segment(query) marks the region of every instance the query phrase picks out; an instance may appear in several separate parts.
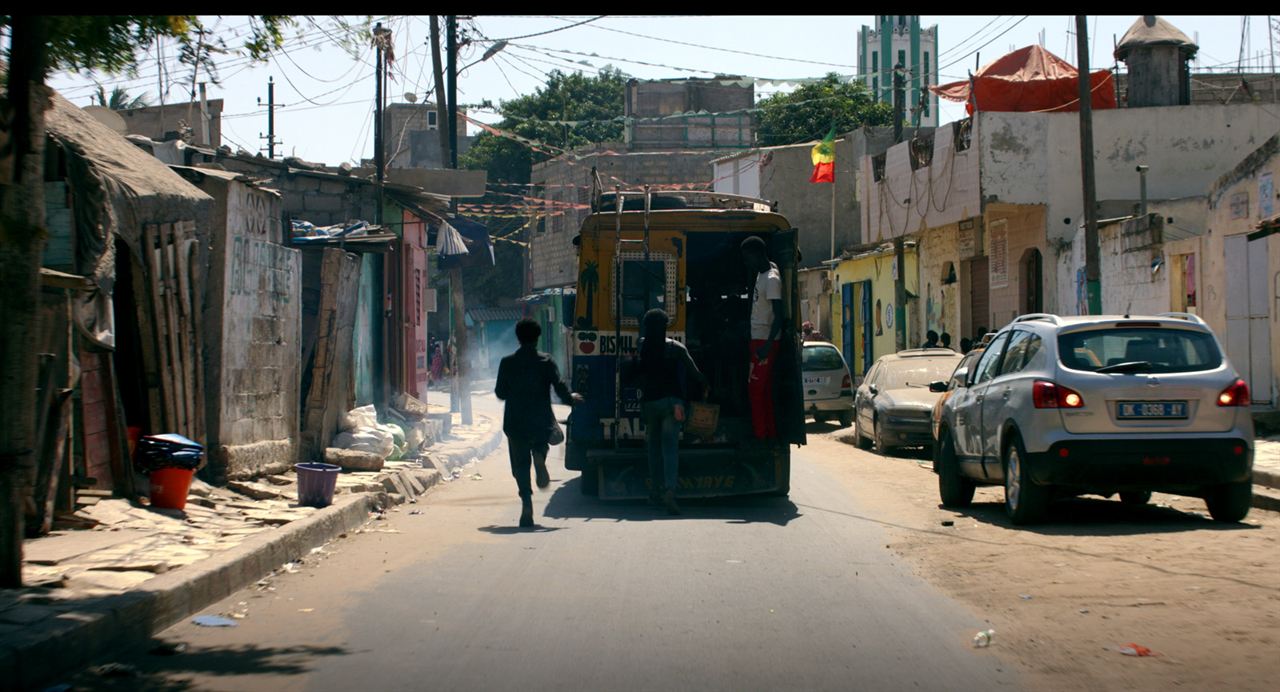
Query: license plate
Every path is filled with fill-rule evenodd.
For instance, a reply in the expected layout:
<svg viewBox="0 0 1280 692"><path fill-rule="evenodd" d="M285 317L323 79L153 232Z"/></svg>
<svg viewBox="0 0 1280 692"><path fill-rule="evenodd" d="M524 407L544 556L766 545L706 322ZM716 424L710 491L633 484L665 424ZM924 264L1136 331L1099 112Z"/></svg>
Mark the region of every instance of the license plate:
<svg viewBox="0 0 1280 692"><path fill-rule="evenodd" d="M1187 419L1187 402L1180 401L1147 402L1135 401L1122 401L1117 403L1117 419Z"/></svg>
<svg viewBox="0 0 1280 692"><path fill-rule="evenodd" d="M828 378L819 376L805 376L803 381L804 385L809 386L826 384Z"/></svg>

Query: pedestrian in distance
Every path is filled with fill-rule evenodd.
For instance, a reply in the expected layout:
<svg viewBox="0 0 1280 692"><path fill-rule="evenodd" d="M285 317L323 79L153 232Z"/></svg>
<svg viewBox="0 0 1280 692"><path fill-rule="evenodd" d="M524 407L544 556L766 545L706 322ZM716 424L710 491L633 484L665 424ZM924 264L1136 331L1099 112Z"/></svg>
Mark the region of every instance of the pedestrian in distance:
<svg viewBox="0 0 1280 692"><path fill-rule="evenodd" d="M927 331L926 340L921 346L921 348L936 348L939 346L938 339L939 341L939 336L937 332L931 329Z"/></svg>
<svg viewBox="0 0 1280 692"><path fill-rule="evenodd" d="M783 308L781 275L776 265L768 259L765 242L758 236L750 236L741 243L740 249L744 262L754 278L751 299L749 349L750 365L748 381L748 396L754 435L759 439L775 439L777 435L773 395L773 371L779 349L779 342L785 317Z"/></svg>
<svg viewBox="0 0 1280 692"><path fill-rule="evenodd" d="M651 309L643 317L638 363L633 369L633 377L639 381L650 475L650 501L656 504L660 499L672 516L680 513L675 497L678 474L678 448L680 432L686 419L690 381L697 381L704 399L709 395L708 380L697 367L684 344L666 337L668 315L662 309Z"/></svg>
<svg viewBox="0 0 1280 692"><path fill-rule="evenodd" d="M950 349L951 345L952 338L949 333L944 331L940 336L940 347Z"/></svg>
<svg viewBox="0 0 1280 692"><path fill-rule="evenodd" d="M536 320L525 318L516 323L515 330L519 346L515 352L501 359L495 386L495 395L505 402L503 430L507 438L511 468L522 504L519 527L534 527L530 473L531 464L536 468L538 488L546 488L550 481L545 461L553 428L556 424L550 400L550 390L554 389L560 400L567 405L575 405L583 401L583 396L572 392L561 378L558 368L549 355L539 352L536 348L542 329Z"/></svg>

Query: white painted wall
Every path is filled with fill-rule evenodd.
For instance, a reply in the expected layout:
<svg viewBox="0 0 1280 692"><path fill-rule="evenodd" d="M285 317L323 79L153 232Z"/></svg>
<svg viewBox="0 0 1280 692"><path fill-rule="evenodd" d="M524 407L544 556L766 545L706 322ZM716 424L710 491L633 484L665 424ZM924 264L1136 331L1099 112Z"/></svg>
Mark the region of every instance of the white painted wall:
<svg viewBox="0 0 1280 692"><path fill-rule="evenodd" d="M1101 110L1094 112L1095 173L1098 200L1139 198L1139 176L1134 168L1139 164L1148 165L1148 198L1170 199L1203 195L1211 184L1280 129L1280 111L1271 105L1241 104L1226 106L1213 105ZM1048 204L1048 240L1073 238L1083 215L1079 146L1079 121L1076 113L979 113L975 137L981 156L981 195L1004 202Z"/></svg>
<svg viewBox="0 0 1280 692"><path fill-rule="evenodd" d="M933 158L930 166L911 170L909 142L897 144L887 150L884 178L878 182L874 180L871 156L860 156L863 219L863 243L877 242L956 222L981 213L979 191L977 139L975 134L968 149L958 152L954 145L953 125L946 125L934 131Z"/></svg>

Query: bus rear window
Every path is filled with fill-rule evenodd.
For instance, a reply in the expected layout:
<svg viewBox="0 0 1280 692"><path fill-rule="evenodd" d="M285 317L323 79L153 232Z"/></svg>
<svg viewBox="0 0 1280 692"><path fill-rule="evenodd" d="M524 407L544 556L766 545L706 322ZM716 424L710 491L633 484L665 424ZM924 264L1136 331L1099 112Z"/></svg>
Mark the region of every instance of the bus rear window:
<svg viewBox="0 0 1280 692"><path fill-rule="evenodd" d="M623 317L639 321L647 310L655 308L668 309L664 304L666 285L666 264L660 260L625 260L622 264L623 279L622 284L622 303Z"/></svg>
<svg viewBox="0 0 1280 692"><path fill-rule="evenodd" d="M1211 370L1221 366L1222 356L1212 336L1206 332L1183 329L1151 328L1113 328L1064 333L1058 337L1059 358L1063 366L1073 370L1113 372L1173 373Z"/></svg>

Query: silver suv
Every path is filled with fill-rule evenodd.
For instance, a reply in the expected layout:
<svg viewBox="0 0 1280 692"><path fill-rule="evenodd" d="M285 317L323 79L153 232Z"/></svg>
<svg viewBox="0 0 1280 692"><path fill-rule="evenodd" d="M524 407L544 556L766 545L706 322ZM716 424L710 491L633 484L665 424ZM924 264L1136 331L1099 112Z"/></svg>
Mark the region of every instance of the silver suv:
<svg viewBox="0 0 1280 692"><path fill-rule="evenodd" d="M943 406L934 460L943 505L952 507L969 505L976 485L1004 484L1006 512L1017 525L1040 519L1054 495L1119 494L1123 502L1144 504L1154 491L1203 497L1214 520L1234 522L1245 518L1251 505L1254 434L1248 387L1228 361L1216 337L1201 319L1182 312L1153 316L1096 316L1064 317L1042 314L1022 315L1000 331Z"/></svg>

